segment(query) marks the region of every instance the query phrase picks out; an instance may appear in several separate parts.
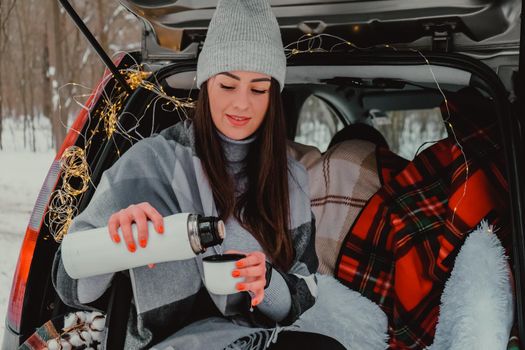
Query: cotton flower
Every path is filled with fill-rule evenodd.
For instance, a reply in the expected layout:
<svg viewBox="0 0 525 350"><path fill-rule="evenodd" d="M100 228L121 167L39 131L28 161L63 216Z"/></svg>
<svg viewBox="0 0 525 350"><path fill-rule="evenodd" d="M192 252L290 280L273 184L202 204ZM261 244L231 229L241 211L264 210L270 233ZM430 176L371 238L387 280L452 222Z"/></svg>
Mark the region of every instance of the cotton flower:
<svg viewBox="0 0 525 350"><path fill-rule="evenodd" d="M59 350L62 348L56 339L52 339L47 342L47 346L49 350Z"/></svg>

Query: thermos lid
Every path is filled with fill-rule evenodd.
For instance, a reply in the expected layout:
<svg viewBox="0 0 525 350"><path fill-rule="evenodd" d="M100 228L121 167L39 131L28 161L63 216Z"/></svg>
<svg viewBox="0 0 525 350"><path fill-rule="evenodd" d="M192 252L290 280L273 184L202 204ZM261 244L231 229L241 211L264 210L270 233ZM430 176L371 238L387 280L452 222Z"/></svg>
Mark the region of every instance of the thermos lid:
<svg viewBox="0 0 525 350"><path fill-rule="evenodd" d="M199 217L197 220L197 226L201 244L203 248L208 248L208 247L221 244L223 242L225 235L225 226L222 220L221 221L218 217L211 216L207 217Z"/></svg>
<svg viewBox="0 0 525 350"><path fill-rule="evenodd" d="M204 252L209 247L222 244L226 233L224 222L215 216L203 217L198 214L189 214L188 219L188 233L190 244L196 255Z"/></svg>

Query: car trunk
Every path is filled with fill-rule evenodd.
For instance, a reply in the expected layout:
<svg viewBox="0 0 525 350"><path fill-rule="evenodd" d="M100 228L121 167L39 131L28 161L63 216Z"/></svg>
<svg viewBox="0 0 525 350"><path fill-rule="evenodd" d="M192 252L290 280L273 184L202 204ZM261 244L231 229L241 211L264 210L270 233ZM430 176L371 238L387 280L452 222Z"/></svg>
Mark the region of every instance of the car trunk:
<svg viewBox="0 0 525 350"><path fill-rule="evenodd" d="M525 187L520 185L518 173L523 171L523 144L520 136L515 129L518 115L512 113L511 108L517 113L519 103L515 100L512 108L508 101L517 98L522 100L525 81L524 58L520 56L520 35L523 31L520 21L522 0L448 0L437 2L430 0L417 1L405 0L355 1L341 0L271 0L271 5L280 25L284 46L299 47L293 44L304 35L323 35L323 44L313 42L313 46L331 50L342 41L367 50L354 50L355 54L344 59L341 64L360 61L364 65L375 63L380 64L404 65L424 61L422 51L430 63L434 62L437 66L452 67L472 73L471 85L481 84L490 95L499 100L501 113L498 117L504 137L511 194L511 207L516 209L512 215L514 238L514 268L517 290L517 318L521 339L525 339L525 307L523 298L525 278L525 220L522 209L525 198ZM163 0L155 1L121 0L122 4L139 17L144 23L142 54L145 61L189 59L195 58L205 37L208 24L217 4L217 0ZM307 54L288 59L289 68L315 57ZM520 60L522 69L518 74Z"/></svg>

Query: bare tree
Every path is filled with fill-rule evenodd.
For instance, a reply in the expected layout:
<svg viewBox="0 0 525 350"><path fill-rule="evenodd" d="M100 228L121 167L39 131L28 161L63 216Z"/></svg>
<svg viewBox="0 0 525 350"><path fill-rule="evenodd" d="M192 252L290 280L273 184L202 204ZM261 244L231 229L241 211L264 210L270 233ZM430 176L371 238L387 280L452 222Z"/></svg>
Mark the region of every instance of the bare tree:
<svg viewBox="0 0 525 350"><path fill-rule="evenodd" d="M27 58L30 48L27 42L29 38L26 34L25 24L21 14L22 11L27 12L26 8L27 2L21 2L16 8L15 14L16 18L17 30L19 43L22 47L20 60L18 65L14 65L19 73L20 79L18 79L19 89L21 93L21 101L23 116L23 135L24 147L27 147L27 130L30 106L27 95L28 93L28 87L27 85L29 81L28 67L28 60Z"/></svg>
<svg viewBox="0 0 525 350"><path fill-rule="evenodd" d="M4 0L0 2L0 150L4 149L3 148L3 142L2 138L3 130L4 108L4 100L2 96L4 96L4 88L3 81L5 76L4 73L4 55L8 46L9 39L7 26L9 19L10 15L15 7L16 0Z"/></svg>
<svg viewBox="0 0 525 350"><path fill-rule="evenodd" d="M106 27L107 23L106 22L106 17L105 15L106 7L103 0L97 0L97 24L98 40L100 43L103 49L107 51L108 49L108 33Z"/></svg>
<svg viewBox="0 0 525 350"><path fill-rule="evenodd" d="M52 133L52 143L56 150L60 147L66 135L68 123L81 109L73 99L79 95L87 95L89 91L78 86L84 86L90 89L95 87L103 72L103 65L73 22L61 8L57 0L0 0L0 151L4 145L1 137L5 131L5 118L19 118L22 127L25 119L25 142L32 150L36 150L36 117L41 116L49 117ZM140 27L137 21L126 14L125 10L120 10L118 2L69 0L72 5L110 55L131 42L140 43Z"/></svg>
<svg viewBox="0 0 525 350"><path fill-rule="evenodd" d="M41 71L42 77L42 114L46 117L51 121L53 113L52 98L51 90L52 90L51 74L51 70L49 54L49 48L48 27L46 26L43 36L42 59Z"/></svg>
<svg viewBox="0 0 525 350"><path fill-rule="evenodd" d="M60 15L60 11L58 3L56 0L49 0L51 7L51 15L53 26L52 37L53 35L54 63L55 71L54 78L56 82L55 87L61 86L64 80L63 78L65 74L64 70L65 66L64 53L64 43L62 34L63 20L63 16ZM65 131L63 125L67 125L67 122L64 123L62 113L56 113L56 109L52 119L52 124L53 144L57 150L65 137Z"/></svg>

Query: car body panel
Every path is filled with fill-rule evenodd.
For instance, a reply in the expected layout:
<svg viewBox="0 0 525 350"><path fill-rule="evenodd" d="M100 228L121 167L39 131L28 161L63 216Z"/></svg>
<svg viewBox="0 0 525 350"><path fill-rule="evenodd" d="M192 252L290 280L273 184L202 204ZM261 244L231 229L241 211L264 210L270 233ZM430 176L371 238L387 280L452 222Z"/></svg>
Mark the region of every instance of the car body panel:
<svg viewBox="0 0 525 350"><path fill-rule="evenodd" d="M519 43L521 0L496 1L492 0L447 0L438 2L431 0L336 1L332 0L272 0L271 4L283 33L283 40L285 45L296 40L304 33L316 34L325 33L339 36L365 46L389 43L409 47L424 49L435 47L435 40L442 40L443 35L450 37L454 52L488 52L498 50L518 50ZM176 57L173 53L181 54L191 43L203 40L210 19L217 4L217 0L169 0L165 1L121 0L122 4L144 21L145 27L143 46L145 57L158 58ZM374 39L380 37L380 41Z"/></svg>

